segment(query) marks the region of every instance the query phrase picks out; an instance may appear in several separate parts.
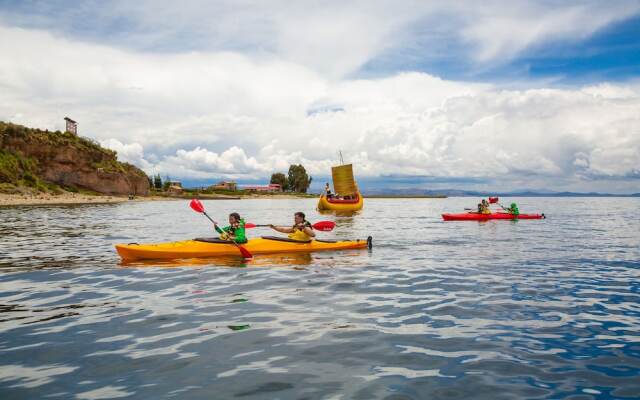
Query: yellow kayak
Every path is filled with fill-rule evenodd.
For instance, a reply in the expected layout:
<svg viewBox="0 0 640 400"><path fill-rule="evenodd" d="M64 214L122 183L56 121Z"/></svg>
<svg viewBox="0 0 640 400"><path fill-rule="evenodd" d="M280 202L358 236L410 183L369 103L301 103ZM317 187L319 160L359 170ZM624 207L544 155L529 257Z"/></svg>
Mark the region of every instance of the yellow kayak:
<svg viewBox="0 0 640 400"><path fill-rule="evenodd" d="M357 211L363 209L363 198L359 191L355 193L355 198L347 200L341 200L332 198L328 198L323 194L320 198L317 205L318 210L349 211Z"/></svg>
<svg viewBox="0 0 640 400"><path fill-rule="evenodd" d="M192 240L151 244L116 244L116 249L123 261L130 261L150 259L166 259L197 258L240 255L238 247L233 244L214 238L200 238ZM365 240L345 241L313 240L304 242L291 240L286 238L265 236L261 238L252 239L241 245L254 255L282 253L311 252L320 251L371 248L372 241L370 236Z"/></svg>

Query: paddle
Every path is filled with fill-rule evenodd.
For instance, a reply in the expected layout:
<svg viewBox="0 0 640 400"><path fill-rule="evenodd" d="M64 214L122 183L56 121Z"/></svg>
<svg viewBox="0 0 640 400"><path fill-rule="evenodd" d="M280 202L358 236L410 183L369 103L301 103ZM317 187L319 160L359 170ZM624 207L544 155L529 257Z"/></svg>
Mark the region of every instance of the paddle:
<svg viewBox="0 0 640 400"><path fill-rule="evenodd" d="M214 225L216 225L215 221L207 214L202 203L197 199L192 199L189 205L191 209L206 216ZM245 248L233 240L230 240L231 243L235 244L238 248L243 257L248 259L253 258L252 254ZM246 224L245 227L246 229Z"/></svg>
<svg viewBox="0 0 640 400"><path fill-rule="evenodd" d="M312 225L313 229L320 231L332 231L335 227L335 223L331 221L320 221ZM265 224L260 224L246 223L245 228L268 227L271 225Z"/></svg>

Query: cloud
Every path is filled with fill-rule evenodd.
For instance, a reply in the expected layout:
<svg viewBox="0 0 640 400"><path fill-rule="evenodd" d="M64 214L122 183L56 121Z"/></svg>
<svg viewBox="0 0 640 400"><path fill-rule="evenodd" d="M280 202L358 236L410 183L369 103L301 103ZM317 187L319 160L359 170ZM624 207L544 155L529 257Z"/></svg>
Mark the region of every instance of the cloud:
<svg viewBox="0 0 640 400"><path fill-rule="evenodd" d="M106 148L116 151L118 159L123 162L127 162L137 166L145 170L149 170L152 168L152 164L147 160L145 158L143 147L140 143L133 143L125 144L116 139L111 138L107 140L101 140L100 145Z"/></svg>
<svg viewBox="0 0 640 400"><path fill-rule="evenodd" d="M360 68L379 57L395 58L400 66L417 59L423 64L459 52L459 59L480 63L483 69L496 64L504 64L523 52L549 42L582 40L614 22L640 14L640 4L633 0L621 0L605 3L595 0L576 3L558 2L552 5L545 0L510 3L507 7L503 1L488 1L480 3L472 1L410 1L401 3L382 0L349 2L337 1L268 2L252 1L247 2L194 0L178 3L168 0L143 0L135 2L121 0L77 5L39 1L31 5L1 7L0 21L14 26L52 31L77 41L90 42L147 53L229 52L240 53L254 57L270 57L299 65L325 76L338 79L357 73ZM75 21L70 25L59 21Z"/></svg>
<svg viewBox="0 0 640 400"><path fill-rule="evenodd" d="M473 56L475 60L484 63L500 60L509 60L530 47L549 41L572 40L583 39L613 22L625 19L637 14L640 10L640 5L633 1L620 1L615 5L599 2L589 2L556 4L551 8L547 2L524 2L511 4L506 8L502 2L494 2L477 6L466 17L474 17L474 22L463 27L461 35L464 40L472 43L475 50Z"/></svg>
<svg viewBox="0 0 640 400"><path fill-rule="evenodd" d="M272 10L261 16L251 12L259 31L272 31L273 37L266 39L267 52L238 50L239 44L220 50L174 52L145 50L76 40L73 35L60 35L42 30L0 26L0 52L12 56L0 58L0 118L51 130L62 127L65 114L80 121L80 133L100 140L102 144L117 151L121 159L173 178L266 178L272 171L285 171L291 163L303 163L313 176L328 175L340 149L348 161L355 163L357 176L403 175L436 177L453 181L498 182L500 190L526 187L639 191L638 166L640 162L640 86L637 82L603 83L573 88L542 87L514 89L486 83L453 81L418 72L398 72L377 79L348 75L359 65L394 43L394 31L403 37L404 16L393 19L377 38L387 44L368 47L366 35L352 43L345 39L342 50L324 49L330 38L318 36L319 47L298 50L286 44L272 22L291 15L289 9L278 15ZM588 28L571 28L570 32L536 34L522 46L508 45L491 50L480 61L508 56L549 37L580 37ZM149 30L155 20L142 11L145 17L132 13L138 25L133 41ZM320 63L338 59L352 48L355 56L334 69ZM467 37L482 54L483 31L472 31ZM362 18L367 27L382 17L385 7ZM193 16L189 11L177 16L176 29L181 30ZM156 33L165 38L175 36L165 23ZM311 18L298 8L300 25ZM581 11L566 12L567 22L580 15ZM603 13L602 21L618 18L619 14ZM415 16L405 17L415 22L423 16L419 6ZM300 33L301 40L316 33L311 29ZM465 15L477 15L479 9L471 8ZM245 37L245 46L259 38ZM606 24L598 19L590 27ZM531 15L545 11L535 7ZM506 37L501 30L495 40ZM330 14L316 16L324 21ZM548 23L540 23L546 33ZM433 8L424 13L436 15ZM347 21L355 17L346 12Z"/></svg>

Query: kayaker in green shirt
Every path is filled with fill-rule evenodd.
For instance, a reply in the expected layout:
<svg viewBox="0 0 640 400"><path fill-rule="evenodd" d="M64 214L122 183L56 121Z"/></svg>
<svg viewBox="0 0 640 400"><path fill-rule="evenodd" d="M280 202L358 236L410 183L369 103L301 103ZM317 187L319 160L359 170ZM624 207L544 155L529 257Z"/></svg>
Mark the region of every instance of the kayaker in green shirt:
<svg viewBox="0 0 640 400"><path fill-rule="evenodd" d="M214 220L214 227L217 232L220 233L220 238L224 240L234 241L239 244L245 243L247 242L245 230L245 222L240 216L237 212L229 214L229 226L222 228L221 229L218 225Z"/></svg>
<svg viewBox="0 0 640 400"><path fill-rule="evenodd" d="M511 203L510 207L506 208L505 211L506 211L513 215L518 216L519 214L519 210L516 203Z"/></svg>

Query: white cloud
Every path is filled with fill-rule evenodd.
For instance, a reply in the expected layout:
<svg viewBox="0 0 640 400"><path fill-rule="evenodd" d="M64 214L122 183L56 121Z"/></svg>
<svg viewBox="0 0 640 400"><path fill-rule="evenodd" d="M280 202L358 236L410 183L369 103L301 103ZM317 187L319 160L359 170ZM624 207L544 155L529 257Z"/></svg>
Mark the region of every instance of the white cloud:
<svg viewBox="0 0 640 400"><path fill-rule="evenodd" d="M550 3L544 0L506 3L502 1L405 1L400 3L388 0L359 1L289 2L191 0L177 3L169 0L142 0L134 2L122 0L110 2L66 6L62 5L37 4L28 15L13 9L6 9L0 19L7 24L47 29L84 41L95 41L146 52L154 51L180 53L187 52L234 52L260 57L270 57L300 65L317 73L334 78L346 77L385 52L391 52L394 58L439 57L429 51L434 48L447 52L456 51L451 44L464 43L463 55L485 65L504 63L526 50L546 42L581 40L612 23L640 14L640 3L634 0L563 2ZM81 20L90 18L92 30L76 29L74 24L64 24L59 21ZM404 54L402 49L417 47L423 54Z"/></svg>
<svg viewBox="0 0 640 400"><path fill-rule="evenodd" d="M271 171L285 171L290 163L303 163L313 175L328 175L338 150L343 150L347 160L355 163L358 177L391 174L496 178L497 189L524 187L589 189L597 184L617 190L640 190L640 180L627 178L637 176L640 163L640 85L605 83L578 88L543 88L515 90L482 83L449 81L423 73L399 73L380 79L351 79L343 76L394 42L393 35L407 21L422 16L419 6L415 16L392 17L379 32L374 24L384 17L384 3L353 26L365 26L365 34L342 41L336 50L327 45L350 32L347 25L342 30L320 29L331 14L305 14L302 9L253 15L260 31L271 31L273 36L265 40L270 52L232 50L173 53L151 53L81 42L42 31L0 26L0 53L12 56L0 58L0 118L47 129L62 128L62 117L68 115L80 121L80 132L119 152L119 157L147 170L176 178L267 177ZM488 30L466 31L467 39L476 43L480 60L510 56L539 41L559 37L579 37L630 11L611 11L587 20L588 27L571 27L568 32L549 33L551 28L584 14L580 10L562 12L524 39L490 48ZM295 32L279 32L287 27L304 26L310 19L319 18L299 34L302 41L310 40L310 48L296 47ZM187 11L177 17L177 29L195 17ZM536 21L520 20L525 11L515 10L513 20L528 26ZM497 25L496 43L506 39L505 26ZM292 25L282 22L294 11L300 18ZM344 33L333 39L321 35L324 31ZM345 12L345 21L353 20L356 7ZM547 14L534 6L529 15ZM141 20L153 26L151 17L145 13ZM157 34L173 35L166 25ZM257 36L245 37L246 43L260 40ZM371 40L367 28L377 31ZM482 9L471 7L470 16ZM233 28L217 27L228 34Z"/></svg>
<svg viewBox="0 0 640 400"><path fill-rule="evenodd" d="M116 151L117 153L118 160L130 163L148 171L152 167L151 163L145 159L143 147L140 143L133 143L125 144L116 139L111 138L107 140L101 140L100 145L106 148Z"/></svg>
<svg viewBox="0 0 640 400"><path fill-rule="evenodd" d="M573 4L569 2L556 4L551 6L546 2L515 2L505 6L503 2L495 1L473 7L473 11L465 13L467 18L474 18L473 22L468 23L462 30L462 37L473 44L476 50L474 57L479 62L492 62L508 60L530 47L551 40L572 40L583 39L613 22L631 17L640 11L640 3L633 1L620 1L613 4L594 1Z"/></svg>

